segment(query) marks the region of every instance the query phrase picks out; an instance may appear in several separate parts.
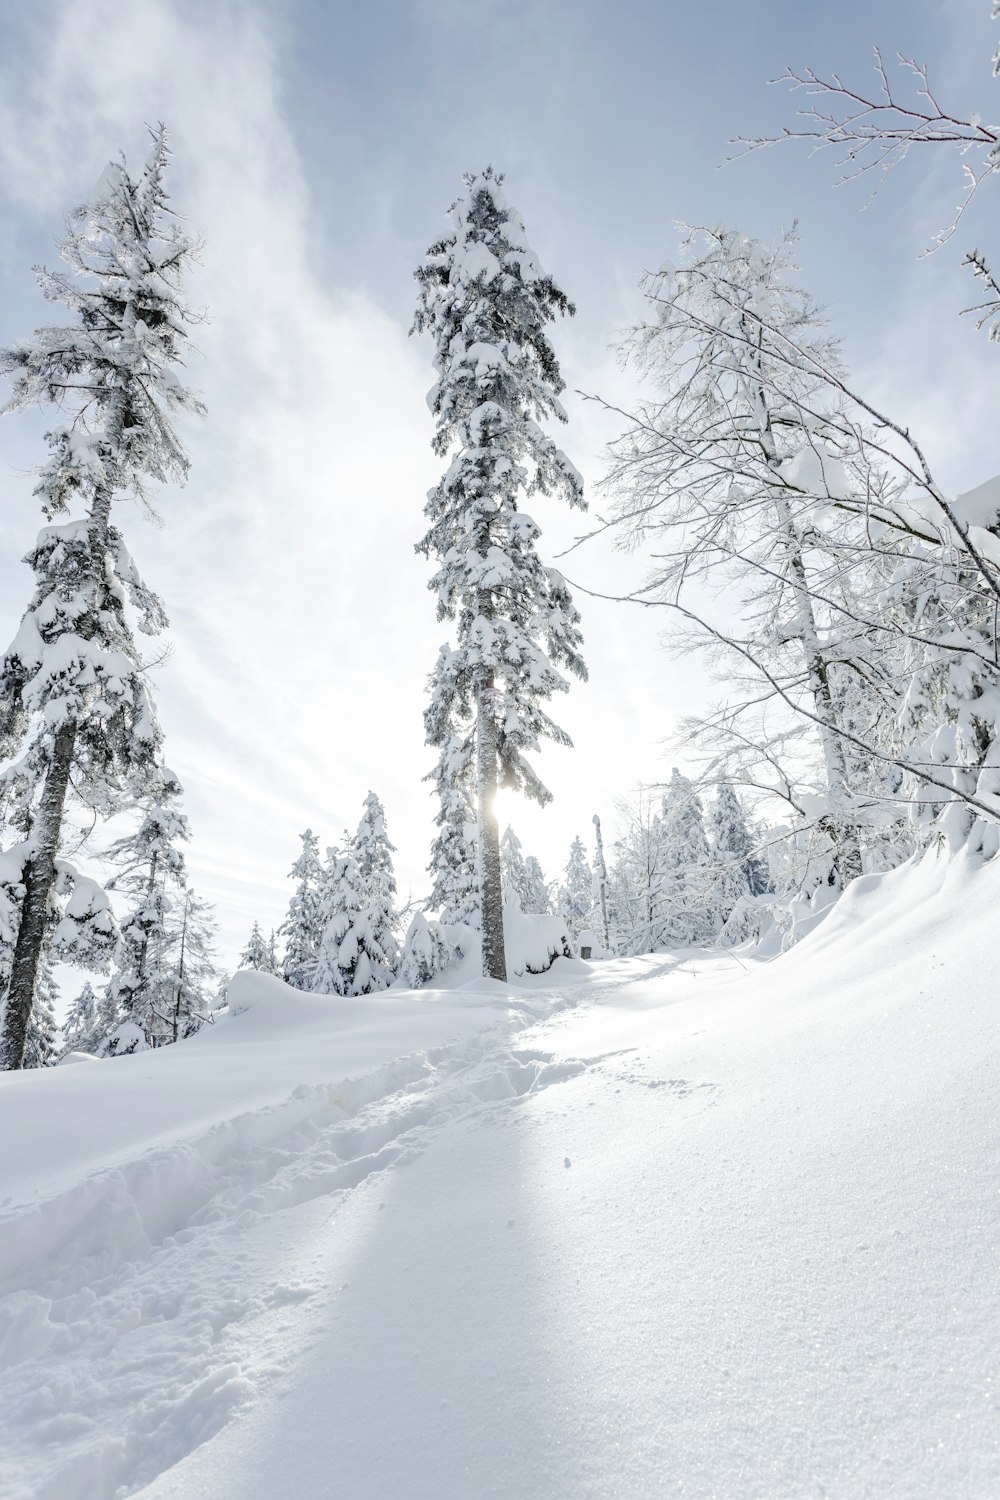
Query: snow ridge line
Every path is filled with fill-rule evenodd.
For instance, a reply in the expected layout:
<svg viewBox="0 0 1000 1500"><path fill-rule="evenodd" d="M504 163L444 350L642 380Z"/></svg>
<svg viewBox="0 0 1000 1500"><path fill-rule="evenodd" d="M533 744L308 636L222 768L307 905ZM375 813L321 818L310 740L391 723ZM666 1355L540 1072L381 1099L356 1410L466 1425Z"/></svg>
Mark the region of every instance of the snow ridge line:
<svg viewBox="0 0 1000 1500"><path fill-rule="evenodd" d="M410 1129L430 1123L435 1116L455 1117L485 1101L531 1092L543 1073L569 1076L585 1064L555 1065L547 1053L504 1052L482 1039L406 1055L366 1074L329 1085L302 1085L282 1102L249 1111L215 1125L199 1138L146 1152L114 1169L98 1171L51 1199L0 1214L0 1296L15 1289L46 1287L61 1296L114 1273L122 1264L144 1258L173 1234L219 1217L224 1199L232 1213L247 1208L270 1212L281 1197L295 1197L288 1186L302 1167L300 1157L322 1134L324 1171L297 1201L355 1184L376 1167L369 1160ZM452 1073L470 1073L464 1087L443 1091L433 1104L429 1098ZM62 1263L61 1275L53 1279L53 1258ZM489 1094L491 1077L498 1092Z"/></svg>

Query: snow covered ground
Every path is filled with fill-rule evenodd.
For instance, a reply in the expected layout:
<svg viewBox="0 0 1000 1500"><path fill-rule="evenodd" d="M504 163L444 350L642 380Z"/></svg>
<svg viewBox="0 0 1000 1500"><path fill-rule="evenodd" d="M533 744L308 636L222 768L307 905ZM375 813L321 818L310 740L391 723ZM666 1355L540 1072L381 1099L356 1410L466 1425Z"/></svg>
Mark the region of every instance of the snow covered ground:
<svg viewBox="0 0 1000 1500"><path fill-rule="evenodd" d="M0 1182L0 1495L45 1500L108 1500L140 1491L150 1500L452 1500L502 1497L727 1500L896 1497L900 1500L985 1500L1000 1493L997 991L994 933L1000 869L933 860L858 884L802 945L770 964L690 953L588 966L562 961L550 975L509 989L487 984L352 1002L298 995L262 976L239 981L239 1015L175 1049L0 1079L0 1131L6 1146Z"/></svg>

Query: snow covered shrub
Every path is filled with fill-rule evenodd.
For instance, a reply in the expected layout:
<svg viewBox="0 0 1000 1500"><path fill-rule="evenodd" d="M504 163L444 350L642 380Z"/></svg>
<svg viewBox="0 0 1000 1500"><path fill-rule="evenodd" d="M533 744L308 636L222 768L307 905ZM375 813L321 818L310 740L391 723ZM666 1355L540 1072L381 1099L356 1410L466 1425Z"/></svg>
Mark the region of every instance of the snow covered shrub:
<svg viewBox="0 0 1000 1500"><path fill-rule="evenodd" d="M511 975L540 974L547 972L558 957L573 957L573 952L566 922L562 916L547 914L523 913L514 904L507 904L504 917L507 966Z"/></svg>
<svg viewBox="0 0 1000 1500"><path fill-rule="evenodd" d="M454 951L445 936L440 923L427 919L423 913L416 912L411 921L404 940L399 976L407 988L415 989L430 983L449 966L454 956Z"/></svg>

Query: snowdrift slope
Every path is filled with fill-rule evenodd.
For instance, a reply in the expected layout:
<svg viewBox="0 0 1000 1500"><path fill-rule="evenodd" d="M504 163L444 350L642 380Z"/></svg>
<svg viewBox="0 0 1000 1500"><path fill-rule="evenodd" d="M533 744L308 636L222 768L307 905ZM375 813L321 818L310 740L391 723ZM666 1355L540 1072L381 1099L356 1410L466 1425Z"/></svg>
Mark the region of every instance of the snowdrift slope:
<svg viewBox="0 0 1000 1500"><path fill-rule="evenodd" d="M997 983L990 940L1000 872L933 861L858 885L800 948L768 966L694 953L557 971L530 987L390 995L352 1007L293 995L262 979L243 982L249 1009L208 1036L152 1056L0 1080L0 1131L22 1144L16 1174L4 1163L0 1254L0 1494L56 1500L103 1500L140 1491L150 1500L326 1500L627 1497L789 1497L992 1497L1000 1492L1000 1420L995 1385L998 1318Z"/></svg>

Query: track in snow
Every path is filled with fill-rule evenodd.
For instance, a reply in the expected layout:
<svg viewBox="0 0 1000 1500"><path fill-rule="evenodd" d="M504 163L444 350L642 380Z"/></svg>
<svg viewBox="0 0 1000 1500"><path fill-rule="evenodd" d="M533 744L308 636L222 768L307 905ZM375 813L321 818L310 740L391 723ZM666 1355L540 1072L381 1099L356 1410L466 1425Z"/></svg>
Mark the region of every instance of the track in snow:
<svg viewBox="0 0 1000 1500"><path fill-rule="evenodd" d="M416 1157L449 1123L488 1110L506 1109L600 1061L554 1061L549 1054L482 1038L402 1058L363 1077L328 1086L298 1088L284 1102L238 1116L189 1142L149 1152L118 1168L96 1173L67 1191L32 1208L0 1215L0 1402L10 1433L0 1459L0 1496L16 1500L110 1500L132 1494L212 1436L254 1393L256 1379L282 1369L281 1311L330 1289L299 1277L277 1286L241 1247L268 1218L324 1197L335 1210L361 1182ZM253 1349L252 1378L241 1351Z"/></svg>

